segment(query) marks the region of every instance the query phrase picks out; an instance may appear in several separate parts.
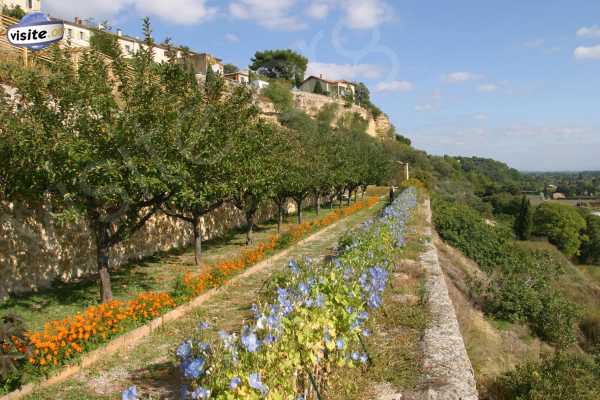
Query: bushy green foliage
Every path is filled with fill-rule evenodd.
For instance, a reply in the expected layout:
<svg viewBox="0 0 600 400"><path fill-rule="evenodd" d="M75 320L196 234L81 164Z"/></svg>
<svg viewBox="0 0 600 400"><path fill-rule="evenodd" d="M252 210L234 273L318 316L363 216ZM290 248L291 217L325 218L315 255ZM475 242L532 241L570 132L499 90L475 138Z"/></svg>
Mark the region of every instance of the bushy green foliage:
<svg viewBox="0 0 600 400"><path fill-rule="evenodd" d="M490 396L495 400L597 400L600 396L600 366L597 360L585 355L561 353L552 358L545 360L540 363L528 363L498 378L492 386Z"/></svg>
<svg viewBox="0 0 600 400"><path fill-rule="evenodd" d="M16 7L9 8L8 6L4 5L3 5L1 10L3 14L16 19L20 19L24 17L26 13L25 12L19 5L14 6Z"/></svg>
<svg viewBox="0 0 600 400"><path fill-rule="evenodd" d="M600 264L600 217L593 215L589 215L587 218L587 225L586 232L587 240L583 244L581 251L581 261L591 264Z"/></svg>
<svg viewBox="0 0 600 400"><path fill-rule="evenodd" d="M250 68L259 74L274 79L281 79L293 82L297 87L302 82L308 63L308 59L295 51L288 49L283 50L277 50L257 51L251 61Z"/></svg>
<svg viewBox="0 0 600 400"><path fill-rule="evenodd" d="M262 91L262 95L270 99L273 103L277 112L282 113L287 112L291 110L293 106L293 95L291 92L291 85L288 81L278 80L274 80L266 87Z"/></svg>
<svg viewBox="0 0 600 400"><path fill-rule="evenodd" d="M239 69L236 65L229 63L228 63L224 65L224 73L226 74L235 73L239 71Z"/></svg>
<svg viewBox="0 0 600 400"><path fill-rule="evenodd" d="M553 285L563 271L560 261L552 254L544 251L533 251L517 246L513 240L510 229L504 225L492 226L488 225L480 214L469 206L437 200L434 204L434 222L437 230L441 237L480 265L489 276L489 283L480 290L481 301L487 313L497 318L512 321L520 321L528 323L538 336L561 347L574 343L576 326L579 316L577 310Z"/></svg>
<svg viewBox="0 0 600 400"><path fill-rule="evenodd" d="M528 240L531 236L532 231L533 227L533 214L530 202L525 196L523 196L521 202L519 211L516 218L514 226L515 232L517 236L520 240Z"/></svg>
<svg viewBox="0 0 600 400"><path fill-rule="evenodd" d="M586 228L586 221L582 216L575 208L558 204L550 203L544 203L536 208L534 215L534 233L539 236L546 236L550 242L555 245L564 252L566 256L571 257L578 255L580 251L580 247L583 239L582 234Z"/></svg>
<svg viewBox="0 0 600 400"><path fill-rule="evenodd" d="M95 49L108 56L115 58L121 56L121 49L118 42L118 37L115 35L103 30L94 30L90 38L90 46Z"/></svg>

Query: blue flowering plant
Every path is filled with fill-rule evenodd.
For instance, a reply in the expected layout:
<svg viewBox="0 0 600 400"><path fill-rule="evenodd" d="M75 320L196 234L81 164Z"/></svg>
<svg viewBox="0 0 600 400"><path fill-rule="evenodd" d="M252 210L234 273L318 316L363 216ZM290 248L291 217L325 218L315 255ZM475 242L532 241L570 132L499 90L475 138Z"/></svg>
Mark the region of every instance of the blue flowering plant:
<svg viewBox="0 0 600 400"><path fill-rule="evenodd" d="M325 262L317 262L311 259L291 260L284 274L273 281L272 290L252 307L253 316L238 333L220 332L218 340L206 340L207 324L200 323L197 335L181 343L175 352L179 361L182 379L185 383L181 390L183 399L322 399L327 386L327 374L335 368L348 367L367 368L370 360L364 338L370 335L372 328L369 324L371 315L380 311L383 305L383 296L395 267L394 261L404 246L408 223L417 204L416 189L408 188L384 211L381 216L355 230L343 240L336 257Z"/></svg>

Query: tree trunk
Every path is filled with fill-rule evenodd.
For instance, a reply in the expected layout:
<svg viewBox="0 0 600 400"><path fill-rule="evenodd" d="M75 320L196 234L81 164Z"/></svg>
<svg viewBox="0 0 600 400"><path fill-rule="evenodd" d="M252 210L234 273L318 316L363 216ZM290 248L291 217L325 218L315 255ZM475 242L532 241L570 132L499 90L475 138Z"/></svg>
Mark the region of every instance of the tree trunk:
<svg viewBox="0 0 600 400"><path fill-rule="evenodd" d="M257 210L253 210L246 213L247 225L247 234L246 245L250 245L253 244L253 235L254 219L256 211Z"/></svg>
<svg viewBox="0 0 600 400"><path fill-rule="evenodd" d="M293 200L295 200L297 207L297 223L300 224L302 223L302 207L303 199L301 198L296 198Z"/></svg>
<svg viewBox="0 0 600 400"><path fill-rule="evenodd" d="M316 193L316 215L318 216L320 212L321 204L321 193L322 192L318 191Z"/></svg>
<svg viewBox="0 0 600 400"><path fill-rule="evenodd" d="M354 201L355 203L357 202L357 198L358 190L357 188L354 192Z"/></svg>
<svg viewBox="0 0 600 400"><path fill-rule="evenodd" d="M278 202L277 207L278 205L278 210L277 229L277 234L280 235L283 221L284 215L284 201L280 201L282 202Z"/></svg>
<svg viewBox="0 0 600 400"><path fill-rule="evenodd" d="M202 248L202 235L203 235L201 227L201 220L199 216L195 215L194 214L192 224L193 224L194 242L195 262L196 266L201 266Z"/></svg>
<svg viewBox="0 0 600 400"><path fill-rule="evenodd" d="M97 264L99 275L99 285L101 300L102 303L106 303L112 300L113 297L112 293L111 282L108 263L109 261L109 250L110 248L108 240L109 236L109 227L100 223L96 230L97 260Z"/></svg>
<svg viewBox="0 0 600 400"><path fill-rule="evenodd" d="M350 206L351 198L352 194L352 190L350 189L348 189L348 193L347 206Z"/></svg>
<svg viewBox="0 0 600 400"><path fill-rule="evenodd" d="M339 206L340 210L342 208L343 204L343 195L344 191L340 191L342 192L338 192Z"/></svg>

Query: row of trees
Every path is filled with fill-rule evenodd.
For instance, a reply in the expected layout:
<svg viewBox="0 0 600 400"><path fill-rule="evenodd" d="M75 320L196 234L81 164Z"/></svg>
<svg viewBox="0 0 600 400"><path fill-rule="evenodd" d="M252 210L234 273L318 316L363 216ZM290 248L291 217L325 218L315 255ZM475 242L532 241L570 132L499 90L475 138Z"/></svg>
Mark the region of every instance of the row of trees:
<svg viewBox="0 0 600 400"><path fill-rule="evenodd" d="M111 64L94 49L83 53L75 66L67 49L54 48L53 61L44 71L1 66L2 80L17 89L16 97L0 97L0 159L0 196L1 200L50 203L53 214L65 222L84 217L95 238L102 302L112 299L109 265L109 251L142 227L159 210L187 221L193 226L197 264L201 256L201 217L227 202L233 204L245 214L248 224L247 242L252 242L252 231L259 208L271 199L278 206L280 223L288 197L294 198L298 206L300 222L302 206L311 193L317 200L317 210L323 195L330 200L346 190L350 196L360 187L385 180L389 167L378 143L366 135L366 122L356 115L346 115L336 129L332 127L333 112L327 108L314 121L298 110L288 109L281 116L282 125L267 122L261 118L249 88L239 86L226 93L223 80L217 76L208 77L202 86L173 56L169 63L157 64L151 59L153 42L149 22L145 20L144 29L147 47L126 62L115 46L116 56Z"/></svg>

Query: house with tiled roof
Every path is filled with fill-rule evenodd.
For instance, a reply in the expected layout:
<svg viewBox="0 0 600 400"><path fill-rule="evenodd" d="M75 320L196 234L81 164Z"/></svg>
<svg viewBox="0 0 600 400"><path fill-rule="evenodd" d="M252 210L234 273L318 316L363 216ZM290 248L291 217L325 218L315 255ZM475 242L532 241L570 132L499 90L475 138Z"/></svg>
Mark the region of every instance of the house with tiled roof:
<svg viewBox="0 0 600 400"><path fill-rule="evenodd" d="M300 90L306 92L323 94L335 97L345 97L349 95L355 96L356 88L354 83L344 80L331 80L325 79L321 74L319 77L311 75L300 84ZM317 89L320 85L321 90Z"/></svg>

